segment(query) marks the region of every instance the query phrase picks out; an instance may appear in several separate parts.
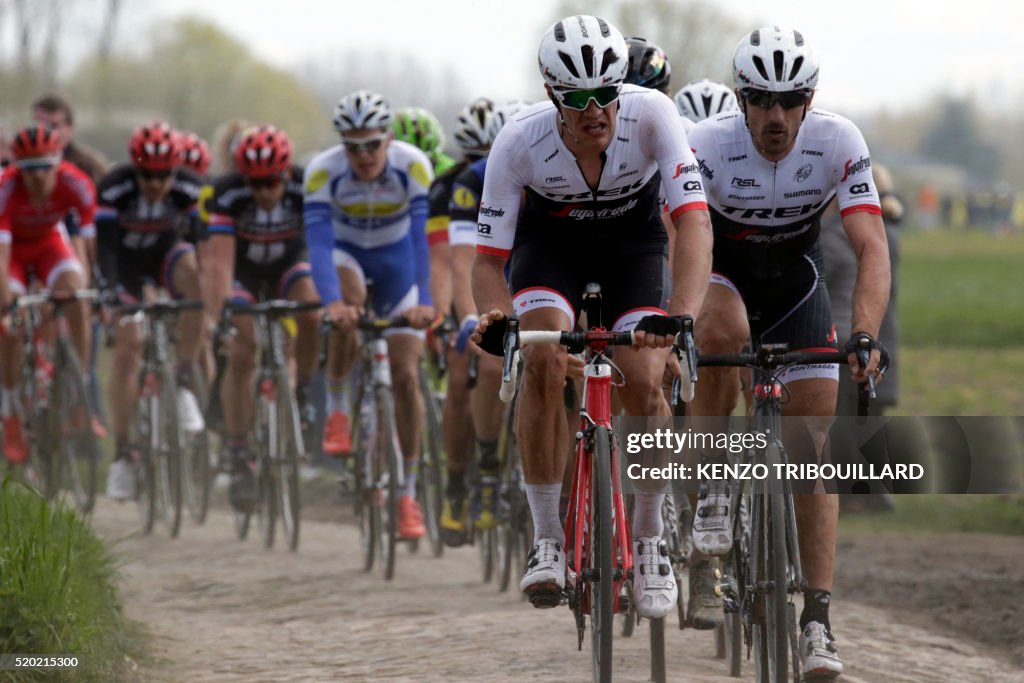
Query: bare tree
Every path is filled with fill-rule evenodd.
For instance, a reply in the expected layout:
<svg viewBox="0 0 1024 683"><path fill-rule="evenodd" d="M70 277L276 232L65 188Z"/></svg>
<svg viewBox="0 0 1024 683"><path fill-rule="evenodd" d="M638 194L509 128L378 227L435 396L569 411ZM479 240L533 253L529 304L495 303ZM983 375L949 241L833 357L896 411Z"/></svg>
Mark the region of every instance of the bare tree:
<svg viewBox="0 0 1024 683"><path fill-rule="evenodd" d="M97 46L97 55L100 62L105 63L109 62L115 39L118 21L123 5L121 0L104 0L105 10L102 15Z"/></svg>

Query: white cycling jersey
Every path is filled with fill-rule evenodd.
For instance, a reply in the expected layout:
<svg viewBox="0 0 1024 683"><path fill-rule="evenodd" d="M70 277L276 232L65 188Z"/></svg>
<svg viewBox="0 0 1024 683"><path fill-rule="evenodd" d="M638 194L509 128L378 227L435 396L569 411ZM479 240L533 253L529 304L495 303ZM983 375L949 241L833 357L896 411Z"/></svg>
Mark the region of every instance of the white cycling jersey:
<svg viewBox="0 0 1024 683"><path fill-rule="evenodd" d="M742 112L722 113L698 123L690 133L689 140L701 167L715 235L715 271L727 269L732 277L774 278L789 271L794 260L800 260L817 244L821 214L833 197L837 196L842 216L859 211L881 214L878 195L872 179L870 156L863 137L855 125L844 117L818 109L811 109L801 125L793 148L785 158L777 162L768 161L756 150Z"/></svg>
<svg viewBox="0 0 1024 683"><path fill-rule="evenodd" d="M515 244L542 236L553 237L582 229L589 234L615 235L624 238L646 239L648 230L660 230L662 238L660 193L663 187L672 218L687 210L707 208L698 166L687 140L685 129L674 103L660 92L626 84L621 89L614 137L606 151L604 168L596 191L589 188L574 156L562 141L557 111L551 102L538 103L518 113L504 126L491 147L477 225L477 251L507 258Z"/></svg>

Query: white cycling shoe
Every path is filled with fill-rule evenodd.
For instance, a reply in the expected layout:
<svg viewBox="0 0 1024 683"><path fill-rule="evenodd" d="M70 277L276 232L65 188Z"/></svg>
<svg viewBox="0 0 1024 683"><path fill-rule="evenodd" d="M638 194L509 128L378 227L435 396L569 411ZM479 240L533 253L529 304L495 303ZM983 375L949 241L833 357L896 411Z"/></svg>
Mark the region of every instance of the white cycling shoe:
<svg viewBox="0 0 1024 683"><path fill-rule="evenodd" d="M633 599L638 613L643 617L652 619L664 617L677 606L678 588L665 542L659 536L634 538L634 548Z"/></svg>
<svg viewBox="0 0 1024 683"><path fill-rule="evenodd" d="M203 431L206 426L195 395L187 387L178 387L177 394L177 403L179 423L186 432L195 433Z"/></svg>
<svg viewBox="0 0 1024 683"><path fill-rule="evenodd" d="M134 467L128 459L123 458L112 462L108 470L106 494L110 498L116 500L129 500L134 498L136 483Z"/></svg>
<svg viewBox="0 0 1024 683"><path fill-rule="evenodd" d="M566 571L566 556L563 543L554 538L541 538L529 553L526 572L520 584L521 591L525 593L535 608L546 608L558 606L565 583Z"/></svg>
<svg viewBox="0 0 1024 683"><path fill-rule="evenodd" d="M712 556L719 556L728 553L732 546L732 533L729 512L730 497L728 483L723 481L704 481L700 486L696 511L693 517L693 545L699 552Z"/></svg>
<svg viewBox="0 0 1024 683"><path fill-rule="evenodd" d="M843 664L838 655L835 640L830 631L820 622L812 621L801 631L799 639L799 652L802 668L803 678L817 681L833 679L841 675L843 670Z"/></svg>

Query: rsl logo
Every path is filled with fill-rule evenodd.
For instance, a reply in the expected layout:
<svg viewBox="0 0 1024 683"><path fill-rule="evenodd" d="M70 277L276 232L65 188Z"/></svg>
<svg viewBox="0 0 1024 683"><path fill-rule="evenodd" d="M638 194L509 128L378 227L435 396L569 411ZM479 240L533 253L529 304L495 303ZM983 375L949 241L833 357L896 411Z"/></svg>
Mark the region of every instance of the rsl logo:
<svg viewBox="0 0 1024 683"><path fill-rule="evenodd" d="M794 180L797 182L803 182L809 178L813 170L813 166L810 164L806 164L797 170L794 176Z"/></svg>

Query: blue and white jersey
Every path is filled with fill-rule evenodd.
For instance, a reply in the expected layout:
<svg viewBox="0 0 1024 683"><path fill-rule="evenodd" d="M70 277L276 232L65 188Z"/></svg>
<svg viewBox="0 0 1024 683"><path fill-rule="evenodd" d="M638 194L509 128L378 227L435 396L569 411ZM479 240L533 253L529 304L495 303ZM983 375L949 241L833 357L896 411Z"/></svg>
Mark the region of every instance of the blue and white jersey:
<svg viewBox="0 0 1024 683"><path fill-rule="evenodd" d="M394 139L387 149L387 165L380 176L370 181L361 181L350 166L343 145L337 145L316 156L306 168L304 191L304 216L313 275L320 297L326 303L342 299L332 251L336 248L353 255L365 269L369 264L363 262L381 257L392 263L398 262L414 270L420 305L430 305L428 256L425 229L428 210L428 192L433 176L429 159L415 146Z"/></svg>

